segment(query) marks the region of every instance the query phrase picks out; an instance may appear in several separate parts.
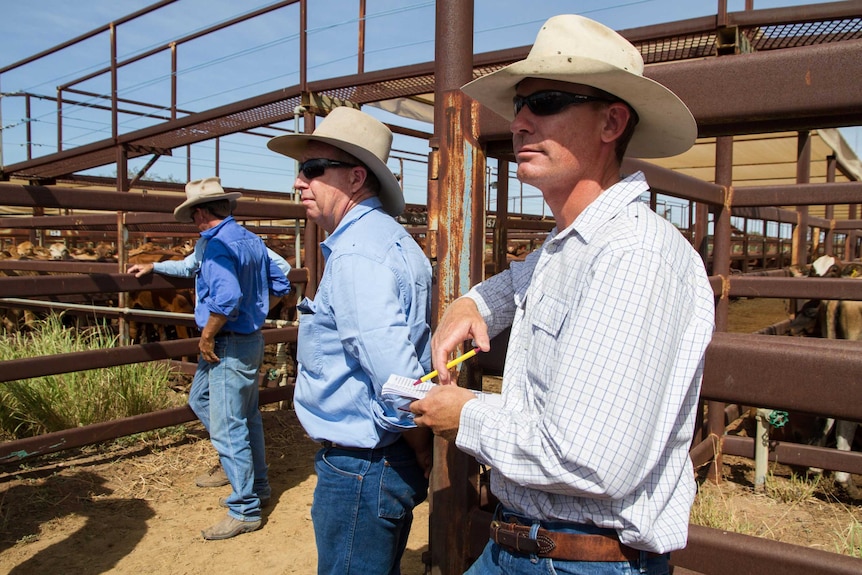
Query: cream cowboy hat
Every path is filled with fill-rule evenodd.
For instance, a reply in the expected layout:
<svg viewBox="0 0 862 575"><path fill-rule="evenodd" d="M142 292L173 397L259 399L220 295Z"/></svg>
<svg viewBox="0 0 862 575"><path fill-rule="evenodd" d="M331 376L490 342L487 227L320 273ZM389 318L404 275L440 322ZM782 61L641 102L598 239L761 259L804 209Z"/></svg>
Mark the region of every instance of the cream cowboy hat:
<svg viewBox="0 0 862 575"><path fill-rule="evenodd" d="M221 185L219 177L209 177L207 178L191 181L186 184L185 188L187 200L174 210L175 219L181 222L188 223L193 221L191 211L193 207L201 204L221 200L229 200L231 204L231 209L235 208L237 199L243 195L239 192L234 192L226 193Z"/></svg>
<svg viewBox="0 0 862 575"><path fill-rule="evenodd" d="M697 135L697 125L686 105L672 92L660 84L643 76L643 59L638 49L613 30L595 21L576 15L560 15L548 19L539 32L527 58L470 82L461 88L465 93L508 120L514 119L513 99L518 82L528 77L568 82L590 86L603 90L625 101L638 113L639 121L625 155L632 157L651 158L674 156L692 147Z"/></svg>
<svg viewBox="0 0 862 575"><path fill-rule="evenodd" d="M290 134L273 138L267 144L268 148L278 153L295 158L300 157L309 142L316 141L331 145L352 155L373 172L381 184L380 197L384 210L394 217L402 213L405 207L404 197L399 182L386 164L389 156L393 136L388 127L368 114L347 106L340 106L333 109L316 128L312 134Z"/></svg>

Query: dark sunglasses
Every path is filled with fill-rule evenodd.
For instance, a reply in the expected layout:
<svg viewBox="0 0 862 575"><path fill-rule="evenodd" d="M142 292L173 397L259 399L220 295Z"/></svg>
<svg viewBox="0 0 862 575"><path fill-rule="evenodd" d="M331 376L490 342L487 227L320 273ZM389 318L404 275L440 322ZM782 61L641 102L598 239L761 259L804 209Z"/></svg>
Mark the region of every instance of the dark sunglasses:
<svg viewBox="0 0 862 575"><path fill-rule="evenodd" d="M355 167L359 165L323 158L313 158L305 161L299 164L299 171L303 174L306 179L310 180L322 176L327 168L350 167Z"/></svg>
<svg viewBox="0 0 862 575"><path fill-rule="evenodd" d="M569 105L575 105L595 101L611 102L610 99L601 97L570 93L561 91L551 90L546 90L533 93L527 96L522 96L516 95L513 99L515 117L520 112L525 105L529 108L532 113L538 116L547 116L556 114L560 112Z"/></svg>

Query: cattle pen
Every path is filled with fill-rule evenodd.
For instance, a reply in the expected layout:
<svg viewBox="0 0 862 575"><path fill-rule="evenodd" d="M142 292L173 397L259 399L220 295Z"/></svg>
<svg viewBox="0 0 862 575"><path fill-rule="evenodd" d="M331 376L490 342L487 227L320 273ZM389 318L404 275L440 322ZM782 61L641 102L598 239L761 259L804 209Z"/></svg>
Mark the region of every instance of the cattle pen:
<svg viewBox="0 0 862 575"><path fill-rule="evenodd" d="M0 261L2 306L37 308L46 302L91 305L111 301L118 335L127 333L128 321L144 317L125 307L130 291L187 288L190 281L161 277L137 278L124 273L130 249L145 241L174 245L197 235L191 226L177 224L170 215L182 197L183 184L146 179L157 159L187 151L186 179L192 179L192 146L214 142L214 172L219 174L219 145L233 136L256 138L312 130L319 118L336 105L375 107L395 113L411 105L425 128L391 119L390 126L399 139L427 146L427 154L396 154L402 184L422 186L425 202L412 204L400 220L423 246L436 272L435 322L446 305L472 285L538 246L554 223L542 210L528 210L530 196L511 174L513 159L508 125L460 92L462 84L526 56L529 46L473 53L474 2L467 0L439 0L435 5L434 60L366 72L365 0L356 0L357 60L353 74L329 78L309 77L308 13L316 7L306 0L281 0L121 60L115 44L125 25L171 9L178 0L165 0L42 53L0 68L0 80L90 37L110 34L109 65L60 86L55 95L28 93L3 94L0 105L20 105L29 119L37 102L48 102L56 111L56 132L38 146L29 121L16 128L26 133L22 156L0 167L0 238L3 249L60 242L71 248L108 242L116 253L95 262L12 257ZM833 278L793 277L790 268L803 269L824 253L855 262L862 254L862 165L836 129L862 124L862 0L760 10L729 11L722 0L712 16L620 30L643 53L647 75L681 95L698 122L698 142L690 154L660 162L626 159L624 170L643 170L653 189L643 200L672 220L701 254L716 298L716 332L708 349L701 397L705 414L689 455L718 481L724 455L755 458L755 440L725 433L739 406L754 406L862 422L862 403L846 399L858 396L862 378L862 342L784 336L791 321L773 327L772 335L727 333L728 305L733 298L790 299L795 314L806 300L862 300L862 283ZM287 13L297 33L297 83L207 109L183 110L177 105L178 51L199 38L213 37L261 17ZM448 511L431 515L427 572L439 575L461 573L486 542L490 513L483 500L477 463L438 439L430 495L434 508ZM860 573L862 559L691 525L688 548L671 555L676 574L783 573ZM291 280L312 296L322 272L321 231L306 218L300 202L274 189L224 188L244 192L234 213L244 224L269 241L284 243L295 256ZM197 352L197 338L121 345L114 349L0 362L0 382L145 361L170 361L182 372L194 366L175 359ZM38 456L193 420L195 415L185 407L0 444L0 464L11 465ZM168 77L173 78L167 102L145 103L118 95L117 79L124 68L156 55L169 56ZM861 454L775 440L768 457L783 463L862 474ZM104 116L112 136L71 147L64 144L64 112L81 105L81 98L95 98L86 107ZM297 342L296 324L264 330L268 344ZM261 390L262 404L290 400L293 387L287 382ZM475 386L483 374L502 366L468 363L462 383ZM78 85L101 76L111 88L96 95ZM80 174L104 165L116 166L116 178ZM406 162L421 166L420 182L407 182ZM123 118L147 117L148 126L127 130ZM463 525L470 536L449 528L453 522ZM146 159L136 174L129 162Z"/></svg>

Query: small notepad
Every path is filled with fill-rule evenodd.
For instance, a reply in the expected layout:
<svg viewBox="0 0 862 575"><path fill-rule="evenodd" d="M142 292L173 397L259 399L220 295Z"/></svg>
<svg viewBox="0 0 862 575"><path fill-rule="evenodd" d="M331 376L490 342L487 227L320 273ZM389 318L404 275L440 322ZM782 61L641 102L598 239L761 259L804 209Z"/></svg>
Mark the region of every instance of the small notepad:
<svg viewBox="0 0 862 575"><path fill-rule="evenodd" d="M416 384L417 379L393 374L387 380L384 384L381 391L381 395L391 395L414 399L422 399L434 384L429 381Z"/></svg>
<svg viewBox="0 0 862 575"><path fill-rule="evenodd" d="M416 384L417 379L393 374L385 382L381 391L381 395L396 396L416 400L422 399L425 395L435 384L429 381L423 382ZM500 394L471 390L477 397L481 401L497 406L502 406L502 399Z"/></svg>

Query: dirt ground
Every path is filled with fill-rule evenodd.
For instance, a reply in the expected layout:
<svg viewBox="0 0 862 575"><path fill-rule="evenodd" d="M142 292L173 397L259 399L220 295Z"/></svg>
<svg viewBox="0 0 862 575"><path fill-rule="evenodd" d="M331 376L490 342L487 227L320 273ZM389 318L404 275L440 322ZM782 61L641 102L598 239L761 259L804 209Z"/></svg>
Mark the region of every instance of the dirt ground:
<svg viewBox="0 0 862 575"><path fill-rule="evenodd" d="M258 575L314 574L317 556L310 518L310 506L315 480L312 459L317 446L306 437L292 410L267 406L264 414L273 497L260 530L225 541L203 541L199 532L225 516L217 505L218 497L229 494L229 487L202 489L194 486L194 477L218 461L199 423L189 424L180 432L173 431L55 455L0 467L0 574L29 575L165 574L186 575L216 575L252 572ZM853 522L862 522L862 507L832 495L816 495L786 504L752 493L753 462L729 457L724 470L725 479L716 497L761 536L832 551ZM743 300L731 304L731 331L752 331L786 318L782 300ZM422 554L428 550L428 502L419 507L402 568L404 575L425 574ZM788 480L790 471L777 466L774 471L776 481Z"/></svg>
<svg viewBox="0 0 862 575"><path fill-rule="evenodd" d="M116 446L100 450L92 448L78 455L49 458L0 475L0 573L20 575L52 574L94 575L106 573L127 574L217 575L253 572L257 575L309 574L316 572L317 555L310 517L310 508L315 481L312 458L317 446L305 436L292 411L269 407L263 412L273 493L260 530L225 541L204 541L199 531L222 519L226 512L217 505L218 498L230 493L230 487L201 489L194 485L194 477L218 461L200 423L186 426L186 432L124 447ZM421 553L427 549L427 502L416 511L416 523L403 563L404 575L424 574Z"/></svg>

